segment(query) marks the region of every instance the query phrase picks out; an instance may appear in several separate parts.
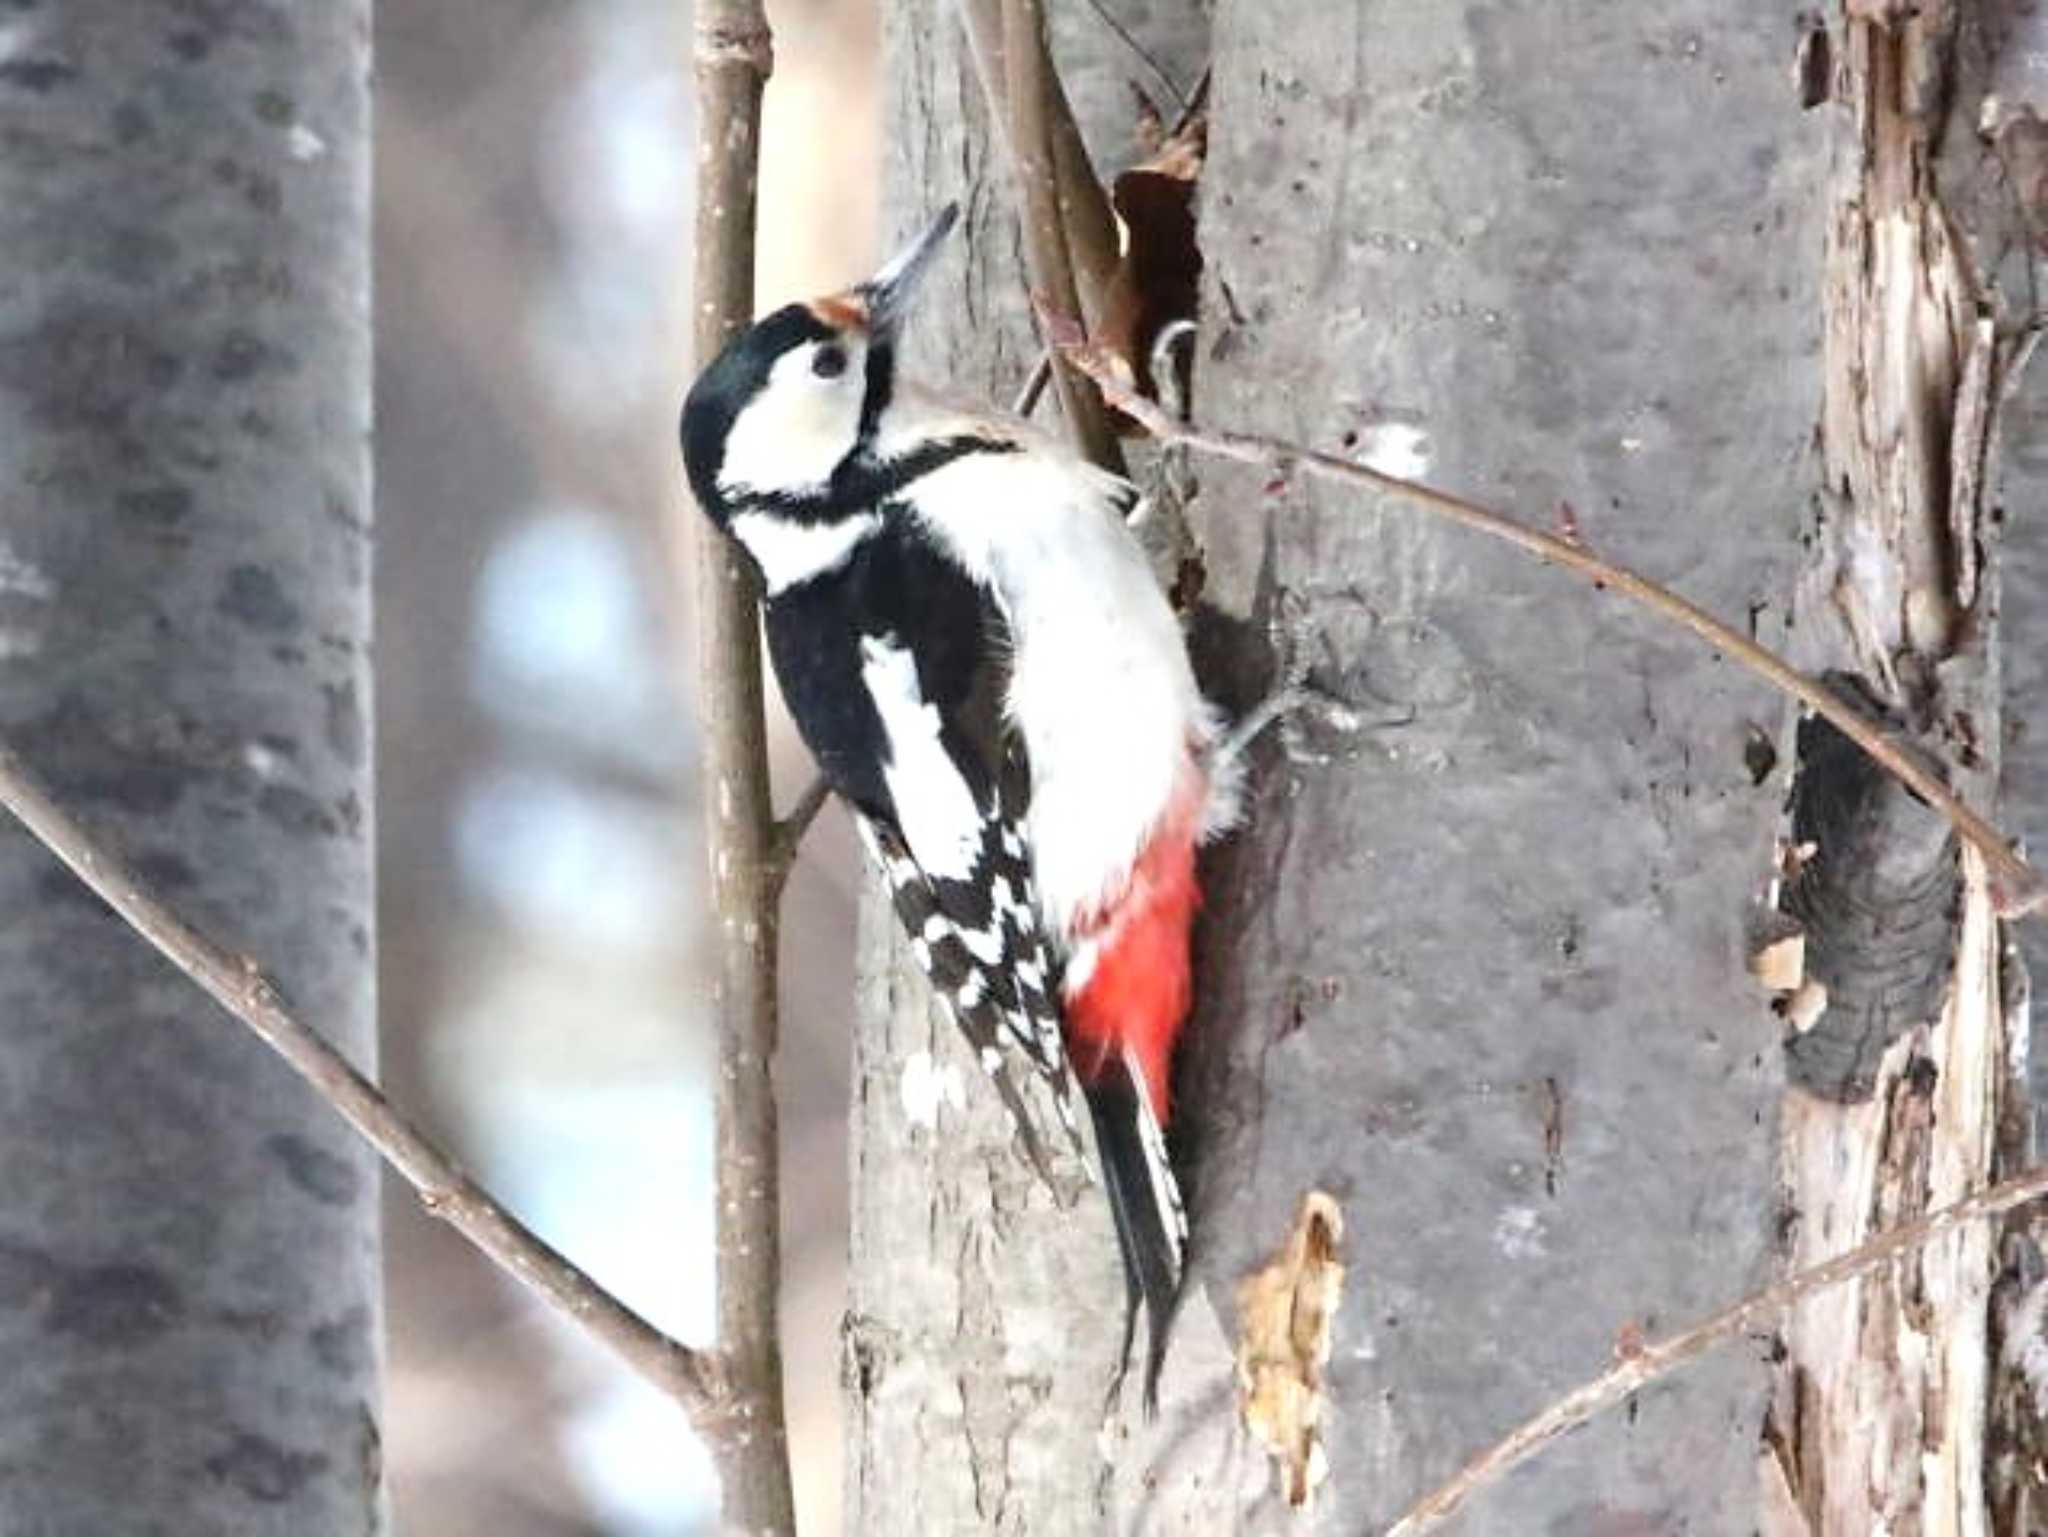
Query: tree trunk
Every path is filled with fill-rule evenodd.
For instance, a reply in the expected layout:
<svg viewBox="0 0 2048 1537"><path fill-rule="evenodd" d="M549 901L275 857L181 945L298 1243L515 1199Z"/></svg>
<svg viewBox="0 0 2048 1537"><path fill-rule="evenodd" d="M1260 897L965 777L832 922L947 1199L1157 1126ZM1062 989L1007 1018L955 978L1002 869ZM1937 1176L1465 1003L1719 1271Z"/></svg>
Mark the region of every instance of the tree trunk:
<svg viewBox="0 0 2048 1537"><path fill-rule="evenodd" d="M14 9L0 52L0 438L0 734L177 906L262 965L363 1066L373 1061L368 651L368 6L164 6L84 1ZM373 1160L287 1070L13 830L0 839L0 1200L0 1526L13 1533L359 1534L379 1525L377 1182Z"/></svg>
<svg viewBox="0 0 2048 1537"><path fill-rule="evenodd" d="M1718 659L1596 591L1401 509L1304 485L1264 498L1255 475L1211 473L1200 505L1214 600L1314 659L1312 678L1367 718L1348 745L1310 734L1329 759L1274 763L1218 875L1190 1112L1199 1118L1201 1278L1225 1319L1236 1282L1278 1247L1302 1190L1328 1189L1346 1210L1351 1272L1330 1368L1329 1484L1318 1530L1372 1530L1509 1426L1607 1364L1621 1337L1686 1321L1761 1280L1772 1226L1778 1031L1743 972L1743 935L1782 782L1758 782L1752 737L1781 718L1780 701ZM1790 70L1797 34L1779 13L1670 0L1652 6L1481 6L1456 21L1424 4L1219 12L1216 142L1204 189L1213 322L1200 398L1212 418L1407 461L1411 471L1552 525L1771 635L1790 589L1817 401L1819 124L1801 113ZM1469 1508L1466 1531L1752 1530L1760 1351L1713 1359L1565 1442ZM1254 1460L1195 1394L1206 1435L1185 1441L1172 1466Z"/></svg>
<svg viewBox="0 0 2048 1537"><path fill-rule="evenodd" d="M1122 1332L1123 1284L1107 1208L1093 1191L1077 1209L1061 1208L1019 1155L1011 1124L955 1027L933 1008L925 985L899 952L893 913L869 891L863 910L852 1138L852 1251L846 1331L848 1531L870 1534L973 1532L1042 1533L1091 1531L1107 1491L1099 1440ZM932 278L907 350L909 370L983 401L1009 401L1039 355L1025 298L1015 179L985 110L957 13L950 0L913 0L886 10L885 57L891 99L884 124L892 231L909 233L950 197L964 206L957 252ZM1162 94L1126 46L1081 7L1054 7L1055 54L1104 174L1135 159L1127 78L1139 75ZM1195 0L1155 5L1142 35L1182 89L1192 88L1204 61L1206 20Z"/></svg>
<svg viewBox="0 0 2048 1537"><path fill-rule="evenodd" d="M1209 688L1240 709L1296 658L1356 719L1305 718L1262 752L1246 827L1207 863L1199 1013L1179 1077L1177 1138L1194 1186L1192 1273L1157 1426L1097 1435L1120 1290L1099 1205L1062 1214L1008 1163L996 1111L911 986L878 969L864 998L850 1376L864 1530L1257 1530L1375 1531L1503 1432L1650 1335L1982 1183L2026 1141L2016 982L1982 872L1926 814L1745 674L1611 596L1388 501L1197 463L1207 608L1197 641ZM1197 417L1359 455L1565 530L1791 652L1911 734L1980 808L2000 773L1996 429L2023 322L2035 120L1973 132L1986 89L2027 99L1995 61L2023 55L1967 5L1852 5L1821 18L1693 0L1624 6L1218 0L1202 237L1207 264ZM1817 1298L1774 1339L1722 1352L1576 1434L1470 1504L1457 1530L1500 1533L1986 1531L1995 1234L1962 1232L1881 1283ZM1343 1213L1348 1276L1326 1375L1325 1479L1302 1526L1234 1409L1239 1284L1280 1252L1304 1194L1318 1189ZM988 173L950 31L908 23L895 61L902 185L944 192ZM1009 216L986 201L939 365L960 389L999 397L1018 271ZM1789 916L1805 930L1809 988L1770 1004L1745 968L1757 932ZM908 1526L889 1473L915 1444L920 1466L974 1471L970 1494Z"/></svg>
<svg viewBox="0 0 2048 1537"><path fill-rule="evenodd" d="M1821 481L1812 551L1798 594L1794 656L1909 734L1973 805L1990 811L2002 760L1999 523L1993 441L2030 312L2028 265L1984 95L2027 90L2021 71L1996 83L1997 7L1942 4L1848 9L1832 29L1835 162L1827 188ZM1787 1253L1807 1264L1963 1195L2027 1160L2026 1035L1986 872L1936 815L1841 751L1834 732L1807 721L1797 735L1783 905L1804 927L1808 977L1795 999L1784 1129ZM1986 1314L2000 1247L1993 1229L1962 1229L1886 1274L1813 1300L1792 1315L1766 1433L1766 1494L1781 1503L1785 1530L1816 1534L1988 1532L1992 1358Z"/></svg>

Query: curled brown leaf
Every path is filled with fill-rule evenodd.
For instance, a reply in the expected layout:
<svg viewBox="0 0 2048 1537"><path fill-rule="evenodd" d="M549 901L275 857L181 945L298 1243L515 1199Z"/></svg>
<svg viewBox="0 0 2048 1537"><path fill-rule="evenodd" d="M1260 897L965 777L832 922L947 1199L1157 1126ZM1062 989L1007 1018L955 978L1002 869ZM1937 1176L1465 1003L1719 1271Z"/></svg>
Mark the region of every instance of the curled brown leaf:
<svg viewBox="0 0 2048 1537"><path fill-rule="evenodd" d="M1270 1262L1241 1283L1238 1295L1239 1337L1237 1359L1241 1415L1247 1430L1265 1447L1275 1464L1285 1499L1292 1507L1304 1507L1329 1471L1319 1429L1325 1404L1323 1370L1330 1354L1333 1323L1341 1301L1345 1267L1336 1256L1343 1232L1343 1214L1332 1196L1313 1189L1304 1195L1286 1242Z"/></svg>

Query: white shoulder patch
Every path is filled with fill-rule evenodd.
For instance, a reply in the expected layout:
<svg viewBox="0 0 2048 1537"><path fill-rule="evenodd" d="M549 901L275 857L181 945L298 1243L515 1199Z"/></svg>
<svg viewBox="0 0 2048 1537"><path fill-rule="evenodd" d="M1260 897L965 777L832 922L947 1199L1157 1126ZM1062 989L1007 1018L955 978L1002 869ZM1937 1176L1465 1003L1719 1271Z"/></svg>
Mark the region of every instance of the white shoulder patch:
<svg viewBox="0 0 2048 1537"><path fill-rule="evenodd" d="M747 511L732 517L729 528L760 565L767 593L771 596L843 566L861 542L882 528L882 516L872 512L811 524L769 512Z"/></svg>
<svg viewBox="0 0 2048 1537"><path fill-rule="evenodd" d="M863 683L877 706L891 755L883 773L904 838L919 865L930 876L962 880L972 876L982 844L983 814L940 739L941 721L938 708L922 697L911 652L885 639L871 636L862 638Z"/></svg>

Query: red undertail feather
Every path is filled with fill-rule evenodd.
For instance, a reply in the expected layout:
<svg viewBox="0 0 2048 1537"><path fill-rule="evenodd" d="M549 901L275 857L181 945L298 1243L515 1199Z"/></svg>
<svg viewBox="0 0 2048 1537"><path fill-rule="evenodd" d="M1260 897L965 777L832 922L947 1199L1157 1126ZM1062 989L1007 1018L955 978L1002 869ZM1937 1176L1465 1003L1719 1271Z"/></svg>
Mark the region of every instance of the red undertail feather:
<svg viewBox="0 0 2048 1537"><path fill-rule="evenodd" d="M1195 853L1204 789L1201 774L1190 771L1134 865L1126 889L1074 937L1078 943L1094 942L1095 962L1066 1001L1070 1055L1083 1081L1092 1081L1111 1062L1127 1057L1139 1064L1157 1120L1164 1126L1169 1116L1168 1086L1173 1047L1191 1004L1190 933L1201 898L1195 870Z"/></svg>

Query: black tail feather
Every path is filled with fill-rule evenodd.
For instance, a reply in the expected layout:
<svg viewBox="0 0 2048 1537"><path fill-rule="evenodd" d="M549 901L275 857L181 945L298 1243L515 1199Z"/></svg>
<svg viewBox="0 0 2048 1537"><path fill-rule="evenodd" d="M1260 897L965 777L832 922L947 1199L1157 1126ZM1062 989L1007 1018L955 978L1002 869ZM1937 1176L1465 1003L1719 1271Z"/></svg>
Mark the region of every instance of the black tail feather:
<svg viewBox="0 0 2048 1537"><path fill-rule="evenodd" d="M1179 1197L1163 1149L1132 1079L1121 1062L1111 1060L1086 1091L1127 1281L1126 1315L1119 1381L1130 1360L1140 1303L1147 1314L1148 1342L1144 1385L1146 1411L1156 1411L1158 1382L1181 1281L1182 1240Z"/></svg>

